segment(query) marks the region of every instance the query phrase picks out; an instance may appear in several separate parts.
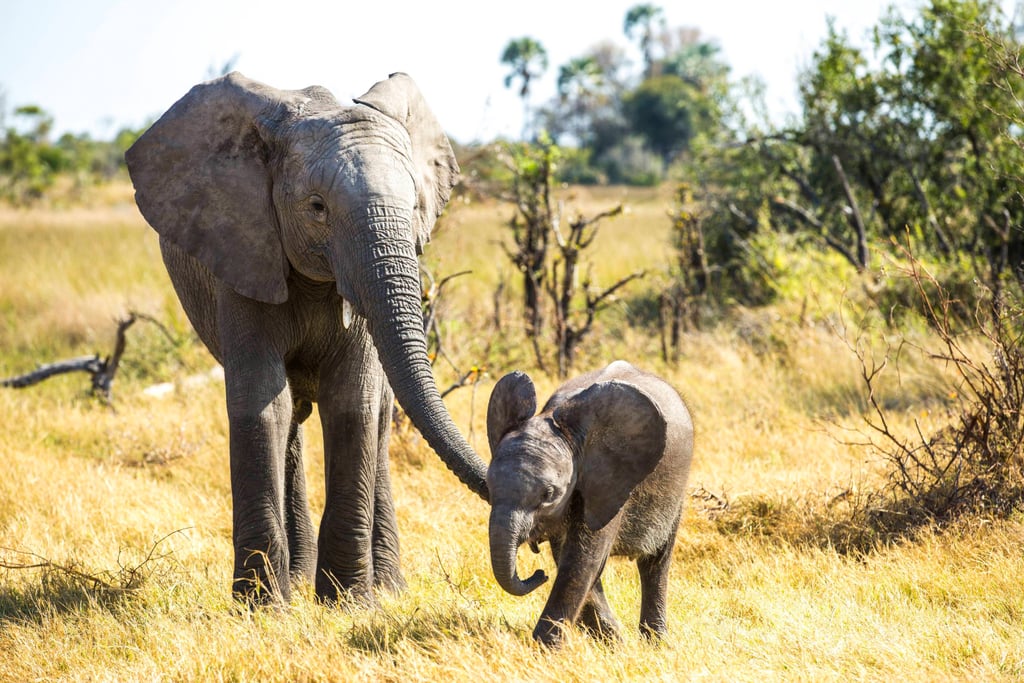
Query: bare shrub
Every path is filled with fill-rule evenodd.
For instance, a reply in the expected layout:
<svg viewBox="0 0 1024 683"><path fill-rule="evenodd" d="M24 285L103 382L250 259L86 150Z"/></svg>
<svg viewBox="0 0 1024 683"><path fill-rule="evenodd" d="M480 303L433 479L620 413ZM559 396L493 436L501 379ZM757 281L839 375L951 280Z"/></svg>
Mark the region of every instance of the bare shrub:
<svg viewBox="0 0 1024 683"><path fill-rule="evenodd" d="M896 533L923 524L947 521L965 513L1007 515L1024 500L1024 349L1022 345L1022 302L1004 301L994 315L976 313L970 332L983 338L990 350L988 359L980 362L965 349L964 340L968 337L955 322L962 307L911 254L907 253L909 264L905 274L915 285L921 304L936 334L939 349L928 351L931 358L952 368L957 379L958 408L948 423L931 435L925 435L917 424L915 439L902 437L894 432L874 390L885 363L874 365L858 350L871 415L866 422L873 435L870 445L882 454L889 466L888 484L880 495L882 505L866 511L872 526L885 533Z"/></svg>
<svg viewBox="0 0 1024 683"><path fill-rule="evenodd" d="M547 137L542 135L537 143L509 147L507 163L511 178L509 191L501 195L502 200L515 206L516 211L508 223L514 245L501 244L508 258L523 276L523 303L525 332L532 344L538 368L548 372L541 340L546 324L550 321L557 375L562 379L569 375L581 343L592 331L598 313L614 301L619 290L629 283L645 276L645 271L637 271L621 278L608 287L597 286L588 264L581 277L582 253L594 244L601 221L621 215L624 209L621 204L589 217L578 214L567 217L564 202L554 199L557 163L564 152ZM496 321L500 321L499 308L496 304Z"/></svg>
<svg viewBox="0 0 1024 683"><path fill-rule="evenodd" d="M904 276L912 282L935 339L935 348L918 348L927 358L952 370L955 384L949 398L956 403L945 424L928 435L916 417L909 435L900 431L893 408L882 395L881 386L887 373L899 373L900 357L915 345L905 337L885 344L883 354L875 355L863 335L851 341L845 329L837 330L859 362L866 403L864 440L852 443L881 456L885 477L881 485L851 485L838 491L814 492L790 499L756 495L728 501L710 516L720 533L758 536L795 544L833 548L842 553L863 553L884 544L914 537L920 529L939 527L980 517L1006 517L1020 509L1024 499L1024 308L1018 299L993 308L980 296L971 325L962 325L963 301L954 299L909 251ZM967 347L976 347L979 339L989 350L984 360Z"/></svg>

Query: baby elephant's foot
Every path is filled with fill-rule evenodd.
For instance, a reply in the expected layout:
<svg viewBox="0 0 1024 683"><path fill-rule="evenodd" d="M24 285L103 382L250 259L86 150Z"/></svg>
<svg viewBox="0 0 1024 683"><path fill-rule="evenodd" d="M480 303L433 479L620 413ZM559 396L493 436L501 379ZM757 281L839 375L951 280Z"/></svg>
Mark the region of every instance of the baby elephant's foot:
<svg viewBox="0 0 1024 683"><path fill-rule="evenodd" d="M664 621L649 622L643 621L640 624L640 632L641 636L650 642L656 644L660 644L663 640L667 632L667 626Z"/></svg>
<svg viewBox="0 0 1024 683"><path fill-rule="evenodd" d="M562 644L564 637L564 632L568 625L566 622L542 618L537 624L532 635L533 639L542 645L551 648L555 648Z"/></svg>
<svg viewBox="0 0 1024 683"><path fill-rule="evenodd" d="M619 642L622 638L620 624L612 614L603 614L591 604L587 604L583 609L579 618L579 625L592 636L609 643Z"/></svg>

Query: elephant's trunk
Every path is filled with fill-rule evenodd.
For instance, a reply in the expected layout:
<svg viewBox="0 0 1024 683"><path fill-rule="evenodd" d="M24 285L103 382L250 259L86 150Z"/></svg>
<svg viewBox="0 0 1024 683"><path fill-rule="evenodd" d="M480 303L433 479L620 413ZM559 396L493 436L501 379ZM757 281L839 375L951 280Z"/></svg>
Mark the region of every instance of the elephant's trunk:
<svg viewBox="0 0 1024 683"><path fill-rule="evenodd" d="M529 534L531 519L529 515L502 507L492 507L489 523L489 541L492 570L499 585L507 592L513 595L520 596L530 593L545 582L548 578L543 570L536 570L527 580L522 580L518 575L516 564L517 551Z"/></svg>
<svg viewBox="0 0 1024 683"><path fill-rule="evenodd" d="M422 319L420 273L407 216L396 216L396 210L370 207L354 231L364 243L360 245L345 245L345 250L363 260L355 269L357 276L350 284L358 311L366 316L379 358L398 402L431 447L459 480L486 501L488 497L486 482L486 466L455 426L439 394L428 357Z"/></svg>

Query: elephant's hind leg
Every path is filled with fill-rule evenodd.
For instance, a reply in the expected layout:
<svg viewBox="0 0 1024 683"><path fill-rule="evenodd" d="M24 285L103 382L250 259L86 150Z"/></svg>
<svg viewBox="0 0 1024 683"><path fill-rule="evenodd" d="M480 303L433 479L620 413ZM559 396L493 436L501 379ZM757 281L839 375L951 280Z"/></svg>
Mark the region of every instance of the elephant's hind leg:
<svg viewBox="0 0 1024 683"><path fill-rule="evenodd" d="M579 624L593 635L603 640L616 641L621 639L621 626L607 602L601 581L599 577L585 603L579 617Z"/></svg>
<svg viewBox="0 0 1024 683"><path fill-rule="evenodd" d="M293 420L290 428L285 467L285 518L289 547L289 564L290 578L293 585L303 582L313 582L316 564L316 545L315 532L309 509L303 458L303 428L301 423L309 416L312 407L309 401L296 401Z"/></svg>
<svg viewBox="0 0 1024 683"><path fill-rule="evenodd" d="M667 589L671 557L675 539L674 531L663 546L651 555L639 557L637 561L641 585L641 605L639 626L642 635L646 637L662 637L667 631Z"/></svg>

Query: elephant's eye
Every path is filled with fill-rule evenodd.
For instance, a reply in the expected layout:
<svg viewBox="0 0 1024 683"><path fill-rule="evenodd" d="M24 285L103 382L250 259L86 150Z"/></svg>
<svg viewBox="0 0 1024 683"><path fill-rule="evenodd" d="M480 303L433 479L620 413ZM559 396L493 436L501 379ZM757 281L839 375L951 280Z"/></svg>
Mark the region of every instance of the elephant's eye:
<svg viewBox="0 0 1024 683"><path fill-rule="evenodd" d="M544 493L543 500L543 504L550 504L554 502L557 497L558 490L553 486L547 486Z"/></svg>
<svg viewBox="0 0 1024 683"><path fill-rule="evenodd" d="M312 211L317 214L321 216L325 214L327 209L326 205L322 199L317 196L312 196L309 201L309 205Z"/></svg>

